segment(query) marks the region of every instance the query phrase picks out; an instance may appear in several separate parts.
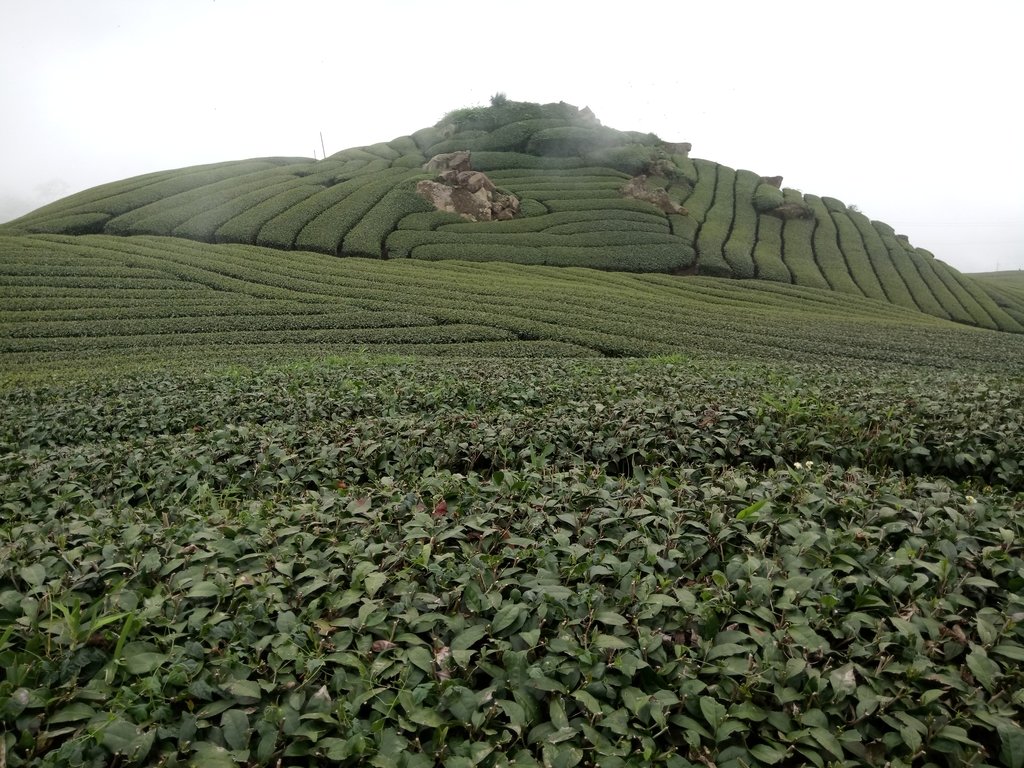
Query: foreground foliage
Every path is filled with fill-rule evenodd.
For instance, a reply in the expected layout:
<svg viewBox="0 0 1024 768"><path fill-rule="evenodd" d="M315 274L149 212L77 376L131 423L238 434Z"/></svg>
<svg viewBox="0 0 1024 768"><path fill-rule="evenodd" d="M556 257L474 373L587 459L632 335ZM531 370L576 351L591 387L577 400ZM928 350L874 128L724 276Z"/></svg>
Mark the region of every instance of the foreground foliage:
<svg viewBox="0 0 1024 768"><path fill-rule="evenodd" d="M869 365L792 365L673 359L647 361L459 361L325 362L288 368L142 374L9 386L0 399L0 638L2 745L7 765L107 764L465 766L1021 765L1024 760L1024 550L1021 533L1024 402L1019 376Z"/></svg>

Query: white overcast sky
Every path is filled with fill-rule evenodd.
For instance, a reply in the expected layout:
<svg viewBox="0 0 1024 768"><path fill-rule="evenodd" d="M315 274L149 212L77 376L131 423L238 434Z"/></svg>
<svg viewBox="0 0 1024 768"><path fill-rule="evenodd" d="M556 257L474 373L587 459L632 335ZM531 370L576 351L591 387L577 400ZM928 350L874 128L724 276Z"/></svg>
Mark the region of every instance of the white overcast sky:
<svg viewBox="0 0 1024 768"><path fill-rule="evenodd" d="M81 189L152 171L247 157L320 155L320 131L328 152L394 138L435 123L449 109L485 103L498 90L515 100L589 105L605 125L693 143L692 155L774 176L805 192L836 197L909 235L912 242L964 271L1024 268L1024 125L1020 80L1024 73L1024 4L1019 0L863 0L857 3L822 0L576 2L553 0L418 2L411 0L1 0L0 22L0 222Z"/></svg>

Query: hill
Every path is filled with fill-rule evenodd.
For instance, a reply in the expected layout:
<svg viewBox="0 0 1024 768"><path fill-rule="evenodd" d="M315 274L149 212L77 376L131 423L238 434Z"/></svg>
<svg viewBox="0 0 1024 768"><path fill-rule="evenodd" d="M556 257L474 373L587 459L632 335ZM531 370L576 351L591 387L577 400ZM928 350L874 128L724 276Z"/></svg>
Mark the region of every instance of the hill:
<svg viewBox="0 0 1024 768"><path fill-rule="evenodd" d="M545 105L500 101L488 108L455 110L431 127L388 142L346 150L318 162L303 158L264 158L158 172L91 189L48 205L0 228L5 233L151 235L344 256L431 261L450 260L589 267L603 270L768 280L881 301L959 323L1012 332L1024 332L1024 301L963 275L878 222L836 200L781 188L782 179L689 157L690 144L665 142L655 135L606 128L587 110L563 103Z"/></svg>
<svg viewBox="0 0 1024 768"><path fill-rule="evenodd" d="M0 229L0 761L0 765L312 766L341 764L387 768L892 766L1021 766L1024 761L1024 387L1024 311L1024 292L1013 278L961 275L857 212L688 155L684 146L605 128L575 107L510 104L457 112L415 135L322 160L270 159L161 172L80 193ZM439 153L455 168L422 170ZM483 220L437 210L430 198Z"/></svg>

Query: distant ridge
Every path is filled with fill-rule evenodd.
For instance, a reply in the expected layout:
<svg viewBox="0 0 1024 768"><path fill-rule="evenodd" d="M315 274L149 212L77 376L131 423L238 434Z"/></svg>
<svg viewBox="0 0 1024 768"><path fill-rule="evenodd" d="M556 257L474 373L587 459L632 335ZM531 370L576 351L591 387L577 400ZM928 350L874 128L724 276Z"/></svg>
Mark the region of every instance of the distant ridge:
<svg viewBox="0 0 1024 768"><path fill-rule="evenodd" d="M690 144L667 142L655 135L607 128L590 111L562 102L544 105L496 99L492 106L451 111L435 125L391 141L345 150L320 161L303 158L260 158L156 172L93 188L48 205L0 227L2 234L165 236L207 243L230 243L344 256L432 261L510 262L531 265L592 267L600 270L765 280L827 290L879 301L971 326L1024 333L1024 291L958 272L892 229L833 198L781 187L783 180L689 156ZM441 197L459 212L459 195L483 218L437 209Z"/></svg>

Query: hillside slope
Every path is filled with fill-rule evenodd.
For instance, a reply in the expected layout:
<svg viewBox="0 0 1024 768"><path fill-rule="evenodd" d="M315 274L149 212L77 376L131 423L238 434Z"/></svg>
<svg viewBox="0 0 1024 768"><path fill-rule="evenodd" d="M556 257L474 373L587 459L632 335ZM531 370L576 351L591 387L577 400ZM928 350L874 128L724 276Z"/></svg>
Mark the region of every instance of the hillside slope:
<svg viewBox="0 0 1024 768"><path fill-rule="evenodd" d="M619 131L601 125L591 112L566 104L507 102L487 108L455 110L434 126L388 142L346 150L318 162L303 158L263 158L159 172L97 187L50 204L0 228L0 232L171 236L209 243L232 243L346 256L501 262L766 280L824 289L885 302L956 322L996 330L1024 332L1024 315L1016 303L953 269L884 225L833 199L781 188L781 179L689 157L689 145L664 142L653 134ZM498 195L514 195L519 205L510 219L467 221L454 212L436 210L416 189L439 175L424 168L433 157L462 151L472 155L463 167L485 173Z"/></svg>
<svg viewBox="0 0 1024 768"><path fill-rule="evenodd" d="M896 363L980 371L1024 370L1024 336L966 327L881 301L768 281L600 272L588 269L443 261L345 259L295 250L285 258L275 249L233 244L213 245L166 237L90 235L0 235L0 369L10 371L174 360L245 361L330 355L361 350L406 354L539 357L706 355L843 363Z"/></svg>

